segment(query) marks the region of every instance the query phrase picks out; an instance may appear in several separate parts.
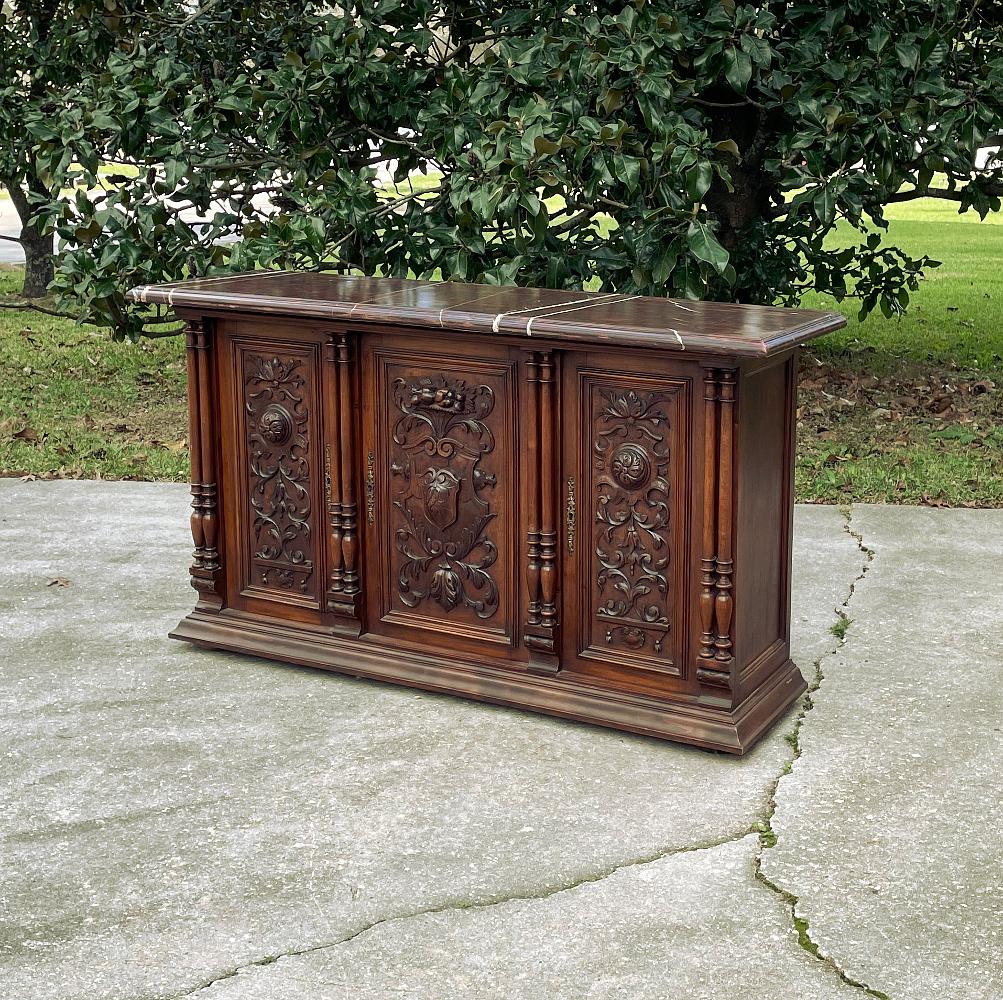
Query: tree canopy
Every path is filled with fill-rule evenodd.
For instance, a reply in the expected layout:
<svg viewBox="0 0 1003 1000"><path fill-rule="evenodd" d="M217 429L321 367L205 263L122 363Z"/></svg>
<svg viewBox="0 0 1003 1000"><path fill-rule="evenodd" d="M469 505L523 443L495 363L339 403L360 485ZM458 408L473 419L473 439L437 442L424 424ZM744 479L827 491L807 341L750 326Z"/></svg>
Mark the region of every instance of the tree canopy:
<svg viewBox="0 0 1003 1000"><path fill-rule="evenodd" d="M130 285L260 266L304 268L656 294L793 305L807 288L860 298L862 311L901 312L930 258L914 259L887 241L886 206L917 197L947 198L984 215L1000 208L1003 169L997 161L979 169L978 153L1003 131L1003 17L997 4L943 0L848 0L837 4L695 0L569 3L515 0L499 5L476 0L372 0L366 3L162 3L106 0L83 17L85 34L100 20L116 42L75 57L92 65L25 103L20 149L45 191L30 190L62 242L53 287L67 303L131 336L149 330L154 317L123 302ZM68 39L85 6L52 2Z"/></svg>
<svg viewBox="0 0 1003 1000"><path fill-rule="evenodd" d="M25 293L30 296L42 295L52 276L53 241L51 231L46 232L41 211L59 199L58 181L67 178L72 152L52 170L40 169L36 161L36 141L26 124L65 109L64 101L78 96L91 74L99 72L110 52L129 43L114 2L107 4L102 16L96 16L94 4L63 3L58 0L4 0L0 5L0 183L12 200L21 222L21 232L14 240L21 243L26 257ZM72 111L56 123L54 135L79 138L82 121ZM138 3L131 5L135 15L154 5Z"/></svg>

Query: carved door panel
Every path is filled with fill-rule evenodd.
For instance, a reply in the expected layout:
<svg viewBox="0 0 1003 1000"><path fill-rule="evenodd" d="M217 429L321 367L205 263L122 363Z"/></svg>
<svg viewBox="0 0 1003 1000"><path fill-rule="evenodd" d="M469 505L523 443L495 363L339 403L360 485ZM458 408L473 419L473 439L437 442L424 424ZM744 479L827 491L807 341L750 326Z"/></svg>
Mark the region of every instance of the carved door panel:
<svg viewBox="0 0 1003 1000"><path fill-rule="evenodd" d="M504 657L516 636L515 546L518 493L517 454L517 364L506 349L478 348L472 351L427 338L416 348L414 338L386 337L367 339L363 364L365 415L367 589L370 631L423 645Z"/></svg>
<svg viewBox="0 0 1003 1000"><path fill-rule="evenodd" d="M649 373L655 365L630 364L638 370L611 370L610 362L601 356L581 354L565 358L565 571L562 669L642 690L672 690L681 687L685 635L686 495L689 485L687 447L692 389L691 378Z"/></svg>
<svg viewBox="0 0 1003 1000"><path fill-rule="evenodd" d="M292 330L268 329L270 340L261 339L261 329L255 326L254 337L242 337L240 324L226 324L220 360L224 477L222 501L228 537L234 544L233 557L227 560L227 603L245 610L267 614L279 603L283 617L319 623L324 591L324 519L321 426L321 357L319 345Z"/></svg>

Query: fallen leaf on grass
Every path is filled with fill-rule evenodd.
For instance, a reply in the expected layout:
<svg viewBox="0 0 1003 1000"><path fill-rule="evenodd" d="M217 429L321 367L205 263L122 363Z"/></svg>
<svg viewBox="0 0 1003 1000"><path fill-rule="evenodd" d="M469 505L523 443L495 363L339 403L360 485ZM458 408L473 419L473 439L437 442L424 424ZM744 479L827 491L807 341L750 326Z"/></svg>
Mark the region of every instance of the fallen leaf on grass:
<svg viewBox="0 0 1003 1000"><path fill-rule="evenodd" d="M71 581L67 578L60 576L49 579L47 586L50 587L67 587L71 585Z"/></svg>

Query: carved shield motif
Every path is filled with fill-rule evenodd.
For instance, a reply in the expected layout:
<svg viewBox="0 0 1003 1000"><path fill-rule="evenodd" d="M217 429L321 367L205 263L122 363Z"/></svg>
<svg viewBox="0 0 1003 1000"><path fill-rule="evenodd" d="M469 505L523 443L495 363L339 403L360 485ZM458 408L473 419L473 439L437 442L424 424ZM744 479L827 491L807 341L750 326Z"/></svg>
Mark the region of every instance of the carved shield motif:
<svg viewBox="0 0 1003 1000"><path fill-rule="evenodd" d="M397 570L397 595L404 606L414 608L429 598L447 612L465 608L484 620L494 615L499 607L498 586L488 570L498 558L497 546L484 530L497 515L483 493L496 485L496 473L478 468L482 458L492 452L496 443L487 419L495 405L494 391L487 385L474 385L440 374L396 379L392 385L393 399L399 414L393 426L392 439L396 447L390 468L401 484L393 502L402 517L395 530L395 546L400 559Z"/></svg>
<svg viewBox="0 0 1003 1000"><path fill-rule="evenodd" d="M454 524L458 516L461 479L450 470L429 468L423 476L424 492L424 503L426 515L430 522L439 528L444 530Z"/></svg>

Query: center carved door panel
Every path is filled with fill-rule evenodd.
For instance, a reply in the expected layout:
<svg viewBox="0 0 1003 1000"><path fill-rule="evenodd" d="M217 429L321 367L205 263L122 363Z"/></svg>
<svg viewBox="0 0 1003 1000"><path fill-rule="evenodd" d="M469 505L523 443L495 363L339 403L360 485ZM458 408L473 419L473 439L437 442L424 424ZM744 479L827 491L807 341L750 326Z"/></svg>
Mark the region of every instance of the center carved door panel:
<svg viewBox="0 0 1003 1000"><path fill-rule="evenodd" d="M642 689L680 687L686 622L683 616L687 536L682 499L688 487L687 458L690 382L686 378L603 370L602 359L581 355L566 359L565 406L570 433L565 436L566 557L572 570L564 599L565 619L576 626L565 630L563 669Z"/></svg>
<svg viewBox="0 0 1003 1000"><path fill-rule="evenodd" d="M517 381L515 365L505 350L468 355L436 345L416 352L404 341L386 338L366 349L364 363L365 432L368 560L374 571L367 574L370 631L448 649L495 650L503 656L515 636L514 551L518 474L514 443Z"/></svg>

